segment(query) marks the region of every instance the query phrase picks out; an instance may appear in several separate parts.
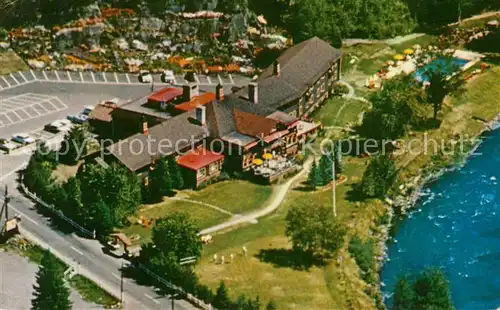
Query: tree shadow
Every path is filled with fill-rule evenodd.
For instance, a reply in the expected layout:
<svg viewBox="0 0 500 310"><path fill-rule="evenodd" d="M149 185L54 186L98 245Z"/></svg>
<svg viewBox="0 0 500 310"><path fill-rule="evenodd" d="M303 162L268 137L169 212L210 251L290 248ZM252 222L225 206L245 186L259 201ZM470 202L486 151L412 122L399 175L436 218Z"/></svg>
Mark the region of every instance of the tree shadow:
<svg viewBox="0 0 500 310"><path fill-rule="evenodd" d="M346 200L348 200L350 202L360 202L365 200L366 198L362 192L361 189L361 183L351 184L351 190L349 190L346 194Z"/></svg>
<svg viewBox="0 0 500 310"><path fill-rule="evenodd" d="M264 262L269 263L278 268L282 267L287 268L291 268L295 270L303 270L308 271L311 267L316 266L321 267L326 266L327 262L327 257L309 252L298 250L281 248L279 249L262 249L255 257Z"/></svg>

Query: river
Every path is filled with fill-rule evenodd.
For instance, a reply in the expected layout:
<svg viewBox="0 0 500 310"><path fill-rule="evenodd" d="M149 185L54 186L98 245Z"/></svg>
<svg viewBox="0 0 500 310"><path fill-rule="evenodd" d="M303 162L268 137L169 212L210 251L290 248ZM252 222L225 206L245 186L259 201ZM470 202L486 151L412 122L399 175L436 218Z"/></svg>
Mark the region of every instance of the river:
<svg viewBox="0 0 500 310"><path fill-rule="evenodd" d="M398 276L417 273L429 266L441 268L449 280L454 306L458 309L495 309L500 306L500 197L497 193L500 188L497 178L500 182L500 129L487 134L484 141L463 167L445 174L438 180L425 187L417 204L408 217L396 223L392 241L388 245L388 259L382 270L381 279L385 286L381 287L385 296L390 296ZM391 298L386 298L386 304L390 306Z"/></svg>

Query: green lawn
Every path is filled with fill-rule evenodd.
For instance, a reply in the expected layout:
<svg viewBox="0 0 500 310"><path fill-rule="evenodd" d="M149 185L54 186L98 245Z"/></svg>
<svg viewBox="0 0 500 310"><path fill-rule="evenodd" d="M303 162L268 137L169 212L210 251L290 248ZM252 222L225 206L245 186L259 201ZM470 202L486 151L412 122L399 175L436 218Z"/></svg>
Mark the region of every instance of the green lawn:
<svg viewBox="0 0 500 310"><path fill-rule="evenodd" d="M25 63L16 53L12 52L0 52L0 75L4 75L13 72L19 71L28 70L29 68Z"/></svg>
<svg viewBox="0 0 500 310"><path fill-rule="evenodd" d="M83 300L109 308L119 303L117 299L110 295L94 283L86 278L80 275L74 275L69 282L71 286L82 296Z"/></svg>
<svg viewBox="0 0 500 310"><path fill-rule="evenodd" d="M359 114L364 111L368 108L367 104L356 100L348 100L341 98L337 97L331 99L323 106L319 110L314 113L313 118L315 121L319 121L325 126L338 126L342 127L349 123L353 124L357 122L359 117Z"/></svg>
<svg viewBox="0 0 500 310"><path fill-rule="evenodd" d="M178 197L215 206L234 214L250 212L264 207L266 202L272 193L272 186L259 185L244 181L236 180L231 180L210 185L203 189L198 191L185 190L177 194ZM160 219L174 212L182 212L186 213L199 224L200 230L223 222L231 218L231 215L201 204L167 198L164 202L154 205L143 206L136 216L130 218L131 223L136 223L138 218L142 217L148 219ZM122 230L128 235L138 234L141 237L139 242L145 242L149 241L152 226L146 227L136 224L134 224Z"/></svg>

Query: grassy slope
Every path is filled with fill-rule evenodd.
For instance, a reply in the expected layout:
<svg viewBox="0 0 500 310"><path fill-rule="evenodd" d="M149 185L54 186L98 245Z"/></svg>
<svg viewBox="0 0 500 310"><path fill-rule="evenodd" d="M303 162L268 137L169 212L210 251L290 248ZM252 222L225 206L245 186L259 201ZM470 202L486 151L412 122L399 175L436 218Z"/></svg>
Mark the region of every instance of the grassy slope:
<svg viewBox="0 0 500 310"><path fill-rule="evenodd" d="M332 98L319 110L314 114L313 118L315 121L319 121L325 126L342 126L347 123L356 123L358 119L360 113L367 109L367 104L359 101L353 100L346 100L342 98Z"/></svg>
<svg viewBox="0 0 500 310"><path fill-rule="evenodd" d="M264 207L266 200L272 195L272 187L254 184L249 182L232 180L213 184L199 191L182 191L176 196L213 205L235 214L244 213ZM227 214L206 206L189 202L170 199L166 198L165 202L159 204L144 206L138 213L136 217L131 218L132 222L136 222L136 219L141 216L150 219L158 219L164 217L173 212L184 212L190 215L198 224L200 228L206 228L217 224L229 219L231 216ZM140 242L149 241L151 226L146 228L140 225L132 225L123 231L129 235L137 234L141 237Z"/></svg>
<svg viewBox="0 0 500 310"><path fill-rule="evenodd" d="M7 74L11 72L21 71L29 69L27 65L24 62L16 53L12 52L0 52L0 75L3 75Z"/></svg>
<svg viewBox="0 0 500 310"><path fill-rule="evenodd" d="M285 218L288 209L295 205L332 205L332 192L328 190L320 192L309 192L295 189L287 197L284 203L276 212L261 220L256 225L246 226L232 232L214 236L214 243L205 247L202 260L197 270L201 277L201 281L215 288L221 280L225 280L234 296L243 293L252 296L259 295L264 302L272 299L276 301L281 309L323 309L344 308L350 305L356 305L362 308L368 307L371 302L368 297L354 299L346 296L346 292L353 290L350 286L355 286L354 290L362 293L364 286L357 278L358 267L343 249L340 254L345 258L340 268L333 262L326 266L314 266L307 270L300 270L292 268L296 261L286 253L291 246L284 234ZM353 183L359 180L365 168L366 159L346 158L345 173L352 177L349 182L338 187L337 196L338 217L344 222L351 223L356 218L357 225L363 231L372 221L364 218L370 213L364 204L353 203L346 199ZM233 264L217 265L210 261L214 253L228 257L231 253L238 254ZM249 249L248 257L244 257L240 254L242 245ZM267 258L258 258L259 254L267 254Z"/></svg>

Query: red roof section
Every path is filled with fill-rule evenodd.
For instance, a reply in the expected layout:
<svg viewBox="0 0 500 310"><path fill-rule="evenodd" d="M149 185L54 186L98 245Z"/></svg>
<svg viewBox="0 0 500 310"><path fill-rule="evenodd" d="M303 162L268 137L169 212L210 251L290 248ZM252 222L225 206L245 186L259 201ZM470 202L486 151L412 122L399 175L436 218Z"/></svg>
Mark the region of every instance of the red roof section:
<svg viewBox="0 0 500 310"><path fill-rule="evenodd" d="M216 94L211 92L206 92L201 95L197 96L196 96L190 101L184 102L175 106L175 110L176 109L183 112L187 112L193 110L199 105L205 105L211 102L216 100Z"/></svg>
<svg viewBox="0 0 500 310"><path fill-rule="evenodd" d="M183 90L179 88L171 88L167 87L155 92L148 97L148 101L161 102L168 102L179 96L183 95Z"/></svg>
<svg viewBox="0 0 500 310"><path fill-rule="evenodd" d="M207 150L202 147L196 149L191 151L177 159L177 162L179 165L189 169L197 171L198 170L220 160L224 158L224 155Z"/></svg>

